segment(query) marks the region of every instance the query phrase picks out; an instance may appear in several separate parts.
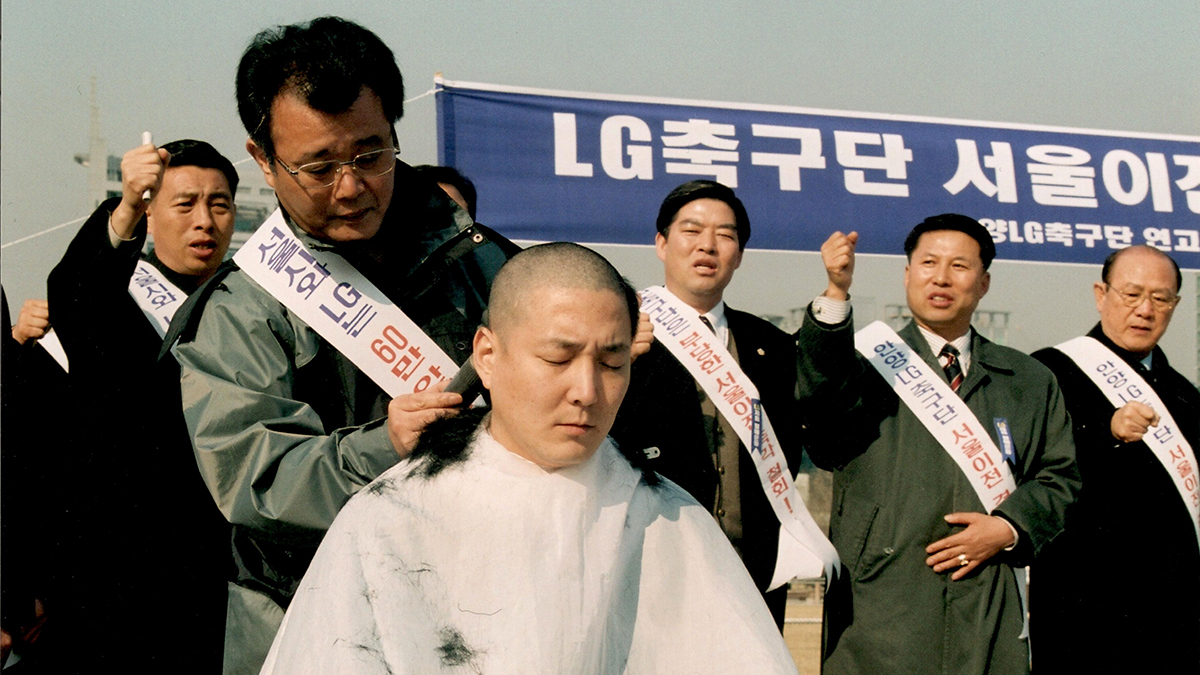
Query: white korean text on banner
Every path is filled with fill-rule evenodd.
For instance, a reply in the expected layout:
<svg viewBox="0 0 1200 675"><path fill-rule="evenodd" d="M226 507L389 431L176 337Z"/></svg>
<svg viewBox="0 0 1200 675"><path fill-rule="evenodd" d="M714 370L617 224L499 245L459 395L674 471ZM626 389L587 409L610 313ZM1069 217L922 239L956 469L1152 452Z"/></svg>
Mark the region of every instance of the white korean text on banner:
<svg viewBox="0 0 1200 675"><path fill-rule="evenodd" d="M1200 137L1102 131L761 105L575 93L437 80L439 163L459 169L488 197L480 205L479 220L517 239L648 245L653 242L653 222L662 199L675 186L692 179L712 179L734 188L753 216L755 249L817 251L832 229L861 232L859 253L895 254L911 227L930 215L956 211L978 219L992 232L1000 259L1099 264L1112 250L1145 243L1170 252L1183 269L1200 269Z"/></svg>

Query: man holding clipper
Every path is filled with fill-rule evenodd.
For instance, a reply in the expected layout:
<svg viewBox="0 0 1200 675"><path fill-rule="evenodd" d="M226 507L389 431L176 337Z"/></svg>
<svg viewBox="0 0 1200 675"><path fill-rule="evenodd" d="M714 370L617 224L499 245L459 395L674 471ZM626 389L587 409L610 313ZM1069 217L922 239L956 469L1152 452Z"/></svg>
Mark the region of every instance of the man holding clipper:
<svg viewBox="0 0 1200 675"><path fill-rule="evenodd" d="M243 55L237 74L238 110L249 136L246 146L279 198L280 208L239 252L235 267L206 286L189 317L177 322L184 410L200 469L220 510L233 525L236 576L231 585L225 645L225 672L258 673L285 610L321 539L341 507L358 490L410 452L424 425L462 404L461 395L443 392L439 383L470 356L470 343L488 300L490 281L516 246L476 224L433 182L398 160L394 125L403 112L403 82L393 54L373 32L341 18L328 17L259 32Z"/></svg>

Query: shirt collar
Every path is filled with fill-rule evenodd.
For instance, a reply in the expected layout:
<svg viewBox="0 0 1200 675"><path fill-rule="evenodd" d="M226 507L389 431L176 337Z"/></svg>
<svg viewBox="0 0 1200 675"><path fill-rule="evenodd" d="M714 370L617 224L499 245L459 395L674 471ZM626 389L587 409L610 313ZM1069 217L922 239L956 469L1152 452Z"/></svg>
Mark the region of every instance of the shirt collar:
<svg viewBox="0 0 1200 675"><path fill-rule="evenodd" d="M918 329L927 342L935 357L939 355L942 349L948 342L958 350L960 364L964 374L968 371L971 358L972 329L968 329L966 333L953 341L949 341L918 324Z"/></svg>
<svg viewBox="0 0 1200 675"><path fill-rule="evenodd" d="M1135 354L1115 344L1103 331L1102 324L1097 323L1087 335L1096 339L1128 363L1132 365L1140 363L1147 371L1151 370L1154 362L1166 363L1164 354L1161 362L1155 355L1161 353L1157 345L1144 357L1139 357Z"/></svg>
<svg viewBox="0 0 1200 675"><path fill-rule="evenodd" d="M700 315L704 317L710 322L716 335L723 345L727 347L729 342L728 338L729 334L728 320L725 312L726 306L723 300L717 303L709 312Z"/></svg>

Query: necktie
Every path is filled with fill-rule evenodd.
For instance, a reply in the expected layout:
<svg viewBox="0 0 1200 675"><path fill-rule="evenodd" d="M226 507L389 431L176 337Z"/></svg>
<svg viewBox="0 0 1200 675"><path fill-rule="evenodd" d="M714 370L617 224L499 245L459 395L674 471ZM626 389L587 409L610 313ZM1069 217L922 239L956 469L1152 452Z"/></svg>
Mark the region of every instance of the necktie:
<svg viewBox="0 0 1200 675"><path fill-rule="evenodd" d="M948 342L940 352L939 358L945 360L943 368L952 389L956 393L963 380L963 374L959 360L960 355L957 349Z"/></svg>
<svg viewBox="0 0 1200 675"><path fill-rule="evenodd" d="M709 319L705 315L700 315L699 318L702 323L711 331L715 334L715 330Z"/></svg>

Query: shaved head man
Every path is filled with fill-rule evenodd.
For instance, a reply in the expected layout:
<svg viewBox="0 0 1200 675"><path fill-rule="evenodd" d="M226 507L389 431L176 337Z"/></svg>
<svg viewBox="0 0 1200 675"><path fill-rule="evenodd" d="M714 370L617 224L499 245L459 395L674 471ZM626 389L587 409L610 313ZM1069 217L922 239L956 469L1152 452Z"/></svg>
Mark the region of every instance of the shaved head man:
<svg viewBox="0 0 1200 675"><path fill-rule="evenodd" d="M1147 662L1164 671L1194 672L1200 661L1200 551L1197 540L1193 494L1185 481L1196 470L1195 449L1200 443L1200 395L1193 384L1172 368L1159 344L1180 301L1182 274L1168 253L1146 246L1132 246L1110 254L1092 288L1100 320L1086 336L1033 354L1053 370L1062 388L1073 425L1083 486L1079 502L1071 513L1070 528L1043 553L1037 565L1038 608L1031 623L1041 672L1135 672ZM1103 564L1096 554L1102 550L1139 550L1145 541L1152 573L1139 576L1138 585L1118 603L1108 603L1095 589L1107 586L1121 569ZM1117 403L1088 375L1104 368L1103 383L1121 384ZM1095 650L1095 635L1121 635L1120 641ZM1095 355L1093 360L1067 346L1073 344Z"/></svg>
<svg viewBox="0 0 1200 675"><path fill-rule="evenodd" d="M609 432L629 383L630 350L637 317L637 296L606 261L583 247L561 244L535 249L504 267L496 279L486 325L475 334L474 361L484 386L492 392L493 415L489 426L493 436L511 451L547 469L571 466L591 457Z"/></svg>
<svg viewBox="0 0 1200 675"><path fill-rule="evenodd" d="M637 321L637 296L605 259L575 244L557 243L534 247L516 255L496 276L487 318L474 337L473 363L491 395L491 410L472 410L429 426L412 455L356 495L339 514L296 592L263 673L437 672L456 667L475 672L704 673L797 672L768 611L736 555L708 513L679 487L633 468L606 436L629 383L631 347Z"/></svg>

